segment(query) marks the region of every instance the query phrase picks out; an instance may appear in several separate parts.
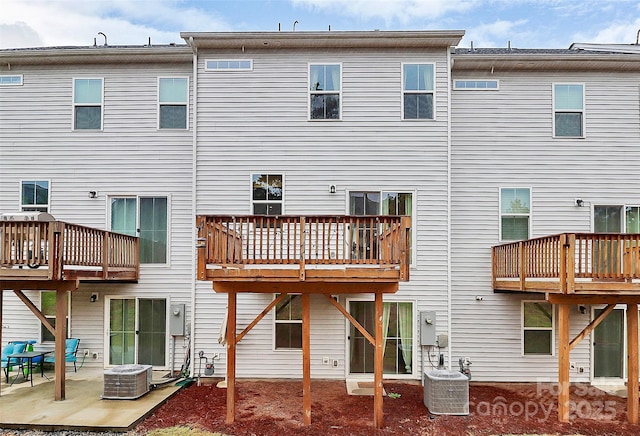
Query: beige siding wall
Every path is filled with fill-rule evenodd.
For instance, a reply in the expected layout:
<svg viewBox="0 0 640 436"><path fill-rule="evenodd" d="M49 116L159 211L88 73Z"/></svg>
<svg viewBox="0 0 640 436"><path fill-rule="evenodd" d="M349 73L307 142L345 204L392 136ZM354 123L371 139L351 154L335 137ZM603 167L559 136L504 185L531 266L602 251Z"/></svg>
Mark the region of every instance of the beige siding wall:
<svg viewBox="0 0 640 436"><path fill-rule="evenodd" d="M103 366L104 360L104 334L108 326L104 306L106 296L134 296L152 298L166 298L173 302L190 304L192 276L191 264L193 221L191 206L192 178L192 130L170 131L157 129L157 86L159 76L191 76L191 68L188 62L183 64L50 65L45 67L30 67L13 64L10 72L23 75L24 86L0 88L0 135L2 143L0 165L0 212L16 212L20 205L20 180L50 180L50 213L60 220L100 228L108 228L109 195L138 195L167 196L169 200L169 265L142 266L139 284L84 284L72 295L70 335L81 339L80 347L98 353L98 360L88 359L85 365ZM72 104L73 78L104 77L103 131L72 131ZM23 316L26 308L8 291L5 298L3 340L39 338L39 324L33 315ZM96 303L89 303L89 297L95 291L101 296ZM95 200L87 197L90 190L96 190L99 196ZM180 363L182 348L180 344L176 359ZM33 294L33 301L39 306L39 295ZM167 361L169 365L171 347L167 348Z"/></svg>
<svg viewBox="0 0 640 436"><path fill-rule="evenodd" d="M452 300L453 356L470 356L474 379L498 381L534 381L539 377L557 379L557 357L523 356L521 350L521 300L528 296L493 294L491 286L491 246L499 244L499 187L531 187L531 236L535 237L563 232L591 231L592 205L640 204L640 157L639 82L637 74L555 73L501 73L472 75L454 72L454 78L499 79L500 91L452 91ZM552 86L554 82L583 83L585 87L586 138L582 139L552 139ZM589 339L585 339L571 353L571 361L585 368L583 375L572 370L571 381L589 380L590 358ZM582 316L574 306L571 313L572 338L590 321L588 314ZM575 196L585 200L585 208L573 207ZM475 295L483 296L483 301L475 301Z"/></svg>
<svg viewBox="0 0 640 436"><path fill-rule="evenodd" d="M448 90L446 53L444 49L437 52L395 51L336 51L332 53L284 50L247 52L199 53L198 93L197 212L201 214L250 214L251 173L284 173L284 210L286 214L343 214L347 212L349 190L399 190L415 192L416 220L414 224L417 240L415 267L411 270L411 282L402 284L399 294L384 297L388 301L413 301L417 310L438 310L438 329L447 332L447 118ZM345 376L346 328L343 316L322 299L314 297L312 301L311 356L313 377L341 378ZM300 352L273 351L273 319L270 314L238 344L238 376L301 377ZM401 66L403 62L436 63L436 121L401 121ZM308 121L308 63L342 63L342 121ZM196 299L196 350L225 353L217 343L218 330L225 306L225 296L214 295L210 285L198 284ZM243 295L238 304L239 330L247 325L268 303L273 295ZM253 72L203 72L204 59L253 59ZM340 361L338 369L322 364L323 355ZM419 353L414 353L414 369L420 363ZM329 185L336 185L337 193L329 194ZM224 372L224 355L219 367ZM343 296L340 303L345 304L347 296Z"/></svg>

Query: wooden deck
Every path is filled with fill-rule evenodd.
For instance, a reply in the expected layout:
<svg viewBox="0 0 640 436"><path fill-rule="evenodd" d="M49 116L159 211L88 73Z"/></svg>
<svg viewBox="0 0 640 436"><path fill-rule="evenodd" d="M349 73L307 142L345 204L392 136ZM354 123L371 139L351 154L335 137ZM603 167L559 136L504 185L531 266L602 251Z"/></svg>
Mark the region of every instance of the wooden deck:
<svg viewBox="0 0 640 436"><path fill-rule="evenodd" d="M288 287L300 290L314 288L308 283L331 283L332 289L341 288L340 283L353 285L348 292L353 293L360 292L355 284L396 283L409 280L409 267L410 261L409 238L410 218L394 216L208 216L198 216L198 280L215 281L214 289L219 292L225 292L233 282L245 282L238 289L253 292L261 292L255 287L248 286L247 282L259 282L263 292L275 292L266 283L282 284L286 282ZM317 287L315 292L325 292Z"/></svg>
<svg viewBox="0 0 640 436"><path fill-rule="evenodd" d="M0 280L4 282L11 281L22 281L27 282L48 281L137 281L139 276L138 238L126 235L58 221L0 221Z"/></svg>
<svg viewBox="0 0 640 436"><path fill-rule="evenodd" d="M492 250L492 272L493 290L501 291L537 292L572 295L624 295L635 296L640 295L640 234L619 234L565 233L495 246Z"/></svg>

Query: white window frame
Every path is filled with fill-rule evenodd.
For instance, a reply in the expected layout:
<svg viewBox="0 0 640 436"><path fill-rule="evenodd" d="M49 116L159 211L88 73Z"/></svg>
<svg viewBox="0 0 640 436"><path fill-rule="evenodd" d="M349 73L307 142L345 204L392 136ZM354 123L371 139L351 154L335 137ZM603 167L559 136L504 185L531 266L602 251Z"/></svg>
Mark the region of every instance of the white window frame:
<svg viewBox="0 0 640 436"><path fill-rule="evenodd" d="M454 79L453 84L453 90L470 91L498 91L500 88L499 80L495 79ZM496 83L496 86L491 88L489 87L473 87L459 86L460 82L470 83L469 82L477 84L482 83Z"/></svg>
<svg viewBox="0 0 640 436"><path fill-rule="evenodd" d="M25 211L26 209L41 208L45 208L45 212L49 213L50 209L51 199L52 185L50 179L43 179L33 178L31 179L21 179L19 182L19 211ZM48 182L48 190L47 203L43 205L37 204L30 205L22 203L22 196L23 184L26 182Z"/></svg>
<svg viewBox="0 0 640 436"><path fill-rule="evenodd" d="M386 193L411 194L412 198L412 203L411 207L412 209L410 217L411 219L411 252L410 267L414 269L417 265L417 227L416 225L417 221L416 217L417 211L417 189L373 189L365 187L361 188L354 187L346 189L345 214L349 216L350 204L350 194L358 192L363 193L378 193L380 196L380 208L377 215L381 215L382 201L382 195Z"/></svg>
<svg viewBox="0 0 640 436"><path fill-rule="evenodd" d="M103 131L104 127L104 90L105 84L104 77L72 77L72 107L71 122L72 130L76 132L92 132ZM76 107L93 107L99 105L92 103L75 103L75 96L76 80L101 80L101 91L100 112L100 129L80 129L76 128Z"/></svg>
<svg viewBox="0 0 640 436"><path fill-rule="evenodd" d="M342 62L326 62L323 61L319 62L309 62L307 68L307 92L308 96L307 101L308 105L307 112L308 121L317 122L334 122L342 120L343 104L343 66ZM338 91L333 90L329 91L313 91L310 86L311 82L311 66L328 66L330 65L337 65L340 69L340 79L339 77L340 86ZM322 94L338 94L339 108L338 118L311 118L311 95L320 95Z"/></svg>
<svg viewBox="0 0 640 436"><path fill-rule="evenodd" d="M157 194L151 193L149 194L113 194L107 195L107 227L111 232L112 225L111 216L112 218L111 200L115 198L136 198L136 235L134 236L140 237L140 198L166 198L167 202L167 225L166 236L167 240L166 247L166 263L139 263L146 268L165 268L171 266L171 208L172 200L170 194Z"/></svg>
<svg viewBox="0 0 640 436"><path fill-rule="evenodd" d="M21 74L0 74L0 86L6 87L17 86L22 86L23 84L23 75ZM20 82L16 83L13 81L5 82L3 79L6 78L18 78Z"/></svg>
<svg viewBox="0 0 640 436"><path fill-rule="evenodd" d="M436 79L436 62L423 62L417 61L415 62L401 62L401 75L400 79L401 97L400 101L401 111L401 120L411 122L429 122L436 121L437 116L436 111L437 104L436 97L437 80ZM406 65L432 65L433 71L433 89L429 91L430 90L419 91L421 90L412 90L406 91L404 88L405 85L404 80L404 71ZM404 105L404 100L405 94L432 94L433 109L432 107L433 114L433 118L405 118Z"/></svg>
<svg viewBox="0 0 640 436"><path fill-rule="evenodd" d="M253 71L253 59L205 59L204 64L204 71L211 72L248 72ZM214 62L218 63L221 62L233 63L238 62L239 64L237 68L229 66L227 68L218 66L215 68L211 68L208 64ZM245 63L249 61L249 67L242 67L239 63Z"/></svg>
<svg viewBox="0 0 640 436"><path fill-rule="evenodd" d="M72 304L71 306L72 299L72 295L71 291L66 293L67 303L67 314L66 318L67 328L67 337L72 337L71 312ZM43 344L54 344L56 340L52 341L48 340L45 341L42 335L42 329L46 329L40 321L40 328L38 333L39 337L39 342ZM42 312L42 296L44 292L56 294L56 291L44 291L39 293L40 295L40 301L39 308ZM55 314L52 316L43 314L50 322L53 319L55 323L56 316Z"/></svg>
<svg viewBox="0 0 640 436"><path fill-rule="evenodd" d="M521 313L520 317L521 321L521 355L524 357L532 357L539 356L537 357L555 356L555 337L556 315L555 305L552 304L545 300L521 300ZM525 303L548 303L551 307L552 324L551 327L525 327L525 310L524 312ZM524 332L528 330L531 331L551 331L551 336L550 345L551 349L549 353L539 354L525 354L525 336Z"/></svg>
<svg viewBox="0 0 640 436"><path fill-rule="evenodd" d="M272 317L272 350L279 353L283 352L288 353L286 352L292 353L291 352L299 354L302 352L303 344L298 348L281 347L281 348L276 347L276 324L298 324L302 327L303 319L297 320L293 319L285 320L277 320L276 308L274 305L272 312L273 312ZM273 294L273 300L275 300L279 294ZM299 295L301 294L290 293L289 296ZM301 339L304 341L304 338Z"/></svg>
<svg viewBox="0 0 640 436"><path fill-rule="evenodd" d="M249 186L250 190L249 195L250 202L249 207L249 215L256 215L254 212L254 204L258 204L281 203L281 214L277 215L264 215L267 216L280 216L285 214L285 173L278 171L254 171L250 173ZM282 200L253 200L253 177L256 175L272 175L281 177L282 185L281 189L282 191Z"/></svg>
<svg viewBox="0 0 640 436"><path fill-rule="evenodd" d="M188 76L159 76L157 82L157 129L165 131L166 130L170 130L181 131L189 129L189 118L190 84ZM161 79L186 79L186 91L185 102L160 102L160 85ZM186 118L185 127L173 128L162 128L160 124L161 122L161 107L165 105L174 106L185 106L186 112Z"/></svg>
<svg viewBox="0 0 640 436"><path fill-rule="evenodd" d="M500 242L516 242L520 240L506 240L502 238L502 220L503 216L515 216L513 217L522 216L528 216L528 239L532 239L533 203L533 189L528 186L503 186L498 188L498 199L499 203L498 208L499 220L499 230L498 237ZM529 213L502 213L502 189L529 189Z"/></svg>
<svg viewBox="0 0 640 436"><path fill-rule="evenodd" d="M553 109L552 114L552 137L556 139L584 139L586 136L586 97L585 99L586 91L585 83L575 82L554 82L552 85L552 105ZM559 85L578 85L582 87L582 109L578 110L577 109L567 110L557 110L555 98L556 88ZM556 113L581 113L581 135L577 136L558 136L556 132Z"/></svg>

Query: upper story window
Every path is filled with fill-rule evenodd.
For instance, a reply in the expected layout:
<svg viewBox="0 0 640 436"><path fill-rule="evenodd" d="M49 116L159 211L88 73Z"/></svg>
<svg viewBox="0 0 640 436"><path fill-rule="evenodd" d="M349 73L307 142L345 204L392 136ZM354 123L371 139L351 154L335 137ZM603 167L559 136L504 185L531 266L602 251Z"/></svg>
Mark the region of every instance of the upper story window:
<svg viewBox="0 0 640 436"><path fill-rule="evenodd" d="M454 90L499 90L499 84L498 80L454 80Z"/></svg>
<svg viewBox="0 0 640 436"><path fill-rule="evenodd" d="M531 205L530 199L531 193L529 188L501 188L500 193L500 210L501 220L500 225L501 229L500 238L503 241L521 240L529 238Z"/></svg>
<svg viewBox="0 0 640 436"><path fill-rule="evenodd" d="M253 68L252 60L235 60L223 59L219 60L213 59L207 59L205 62L205 71L251 71Z"/></svg>
<svg viewBox="0 0 640 436"><path fill-rule="evenodd" d="M310 64L309 69L309 91L310 119L314 120L333 119L340 119L340 115L341 109L340 105L341 85L341 64Z"/></svg>
<svg viewBox="0 0 640 436"><path fill-rule="evenodd" d="M554 118L554 137L584 137L584 85L580 84L553 84Z"/></svg>
<svg viewBox="0 0 640 436"><path fill-rule="evenodd" d="M103 78L84 78L80 79L74 79L73 99L74 105L74 129L79 130L98 130L102 129L103 84Z"/></svg>
<svg viewBox="0 0 640 436"><path fill-rule="evenodd" d="M112 197L110 202L111 210L111 230L117 232L139 237L140 264L167 264L168 216L168 197Z"/></svg>
<svg viewBox="0 0 640 436"><path fill-rule="evenodd" d="M545 301L522 301L522 308L523 344L523 354L528 355L549 355L553 354L554 337L554 325L553 306L549 303Z"/></svg>
<svg viewBox="0 0 640 436"><path fill-rule="evenodd" d="M403 119L407 120L412 119L434 119L434 64L403 64Z"/></svg>
<svg viewBox="0 0 640 436"><path fill-rule="evenodd" d="M159 78L158 85L158 115L159 119L158 124L160 129L186 129L188 116L188 78L184 77L178 78Z"/></svg>
<svg viewBox="0 0 640 436"><path fill-rule="evenodd" d="M0 86L19 86L23 85L23 76L21 75L0 75Z"/></svg>
<svg viewBox="0 0 640 436"><path fill-rule="evenodd" d="M279 174L252 174L252 213L255 215L265 215L278 216L283 214L283 175Z"/></svg>
<svg viewBox="0 0 640 436"><path fill-rule="evenodd" d="M21 181L21 211L29 211L48 212L49 208L49 192L50 182L48 181L41 180L37 181Z"/></svg>

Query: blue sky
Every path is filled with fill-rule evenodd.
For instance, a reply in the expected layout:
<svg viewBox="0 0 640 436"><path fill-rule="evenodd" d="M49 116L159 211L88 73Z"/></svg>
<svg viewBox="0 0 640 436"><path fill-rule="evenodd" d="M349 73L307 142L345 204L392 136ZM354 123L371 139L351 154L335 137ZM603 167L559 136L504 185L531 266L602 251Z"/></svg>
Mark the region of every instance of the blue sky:
<svg viewBox="0 0 640 436"><path fill-rule="evenodd" d="M110 45L143 45L151 38L153 43L183 43L179 36L179 31L277 31L279 22L283 31L292 31L295 20L297 31L339 30L466 30L466 35L459 46L468 47L471 41L478 47L505 47L508 41L517 48L568 48L572 42L635 43L640 24L640 0L261 0L2 0L0 19L0 48L33 47L69 45L92 45L95 37L101 42L98 32L106 33Z"/></svg>

